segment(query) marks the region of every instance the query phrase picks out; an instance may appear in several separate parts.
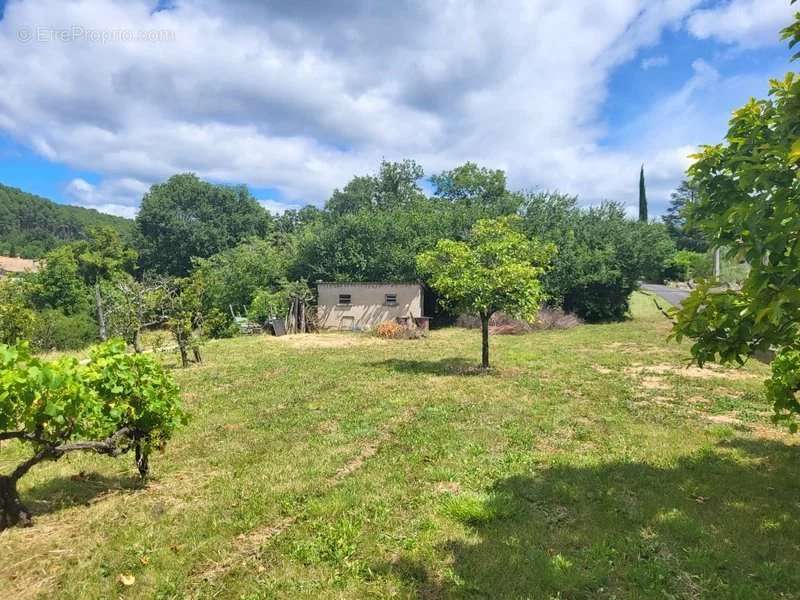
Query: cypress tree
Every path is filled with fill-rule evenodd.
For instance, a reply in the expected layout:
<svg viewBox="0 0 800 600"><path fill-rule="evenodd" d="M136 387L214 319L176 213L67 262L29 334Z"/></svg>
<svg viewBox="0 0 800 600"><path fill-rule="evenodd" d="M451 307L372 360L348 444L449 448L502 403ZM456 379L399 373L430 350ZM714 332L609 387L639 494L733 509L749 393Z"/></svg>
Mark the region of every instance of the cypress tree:
<svg viewBox="0 0 800 600"><path fill-rule="evenodd" d="M643 165L642 163L639 182L639 221L646 222L648 221L648 210L646 192L644 174Z"/></svg>

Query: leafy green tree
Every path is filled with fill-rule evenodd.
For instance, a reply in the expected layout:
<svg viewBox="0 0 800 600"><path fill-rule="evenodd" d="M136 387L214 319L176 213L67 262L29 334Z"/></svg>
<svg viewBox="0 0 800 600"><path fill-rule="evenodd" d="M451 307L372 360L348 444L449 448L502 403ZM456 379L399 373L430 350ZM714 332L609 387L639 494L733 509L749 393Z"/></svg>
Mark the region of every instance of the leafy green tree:
<svg viewBox="0 0 800 600"><path fill-rule="evenodd" d="M87 311L90 305L90 292L81 275L79 263L75 255L73 247L66 245L52 251L45 256L42 267L32 278L34 286L32 293L34 301L39 308L53 308L61 310L65 315L71 315Z"/></svg>
<svg viewBox="0 0 800 600"><path fill-rule="evenodd" d="M70 245L76 258L80 273L86 285L93 290L95 310L99 331L100 339L104 341L108 339L106 318L101 289L101 284L133 273L138 255L134 249L124 244L119 234L112 227L92 227L88 232L88 239Z"/></svg>
<svg viewBox="0 0 800 600"><path fill-rule="evenodd" d="M476 223L466 241L440 240L432 250L421 254L418 258L419 271L428 276L428 282L452 308L479 314L482 325L482 368L489 369L489 320L496 311L503 311L514 316L531 319L535 318L543 296L540 280L554 251L554 246L526 238L516 227L516 218L506 217L494 220L481 220Z"/></svg>
<svg viewBox="0 0 800 600"><path fill-rule="evenodd" d="M674 252L674 247L662 225L651 223L641 223L628 219L622 204L608 203L588 209L579 208L575 197L551 192L541 192L526 195L522 209L524 229L528 235L557 244L558 252L542 281L548 304L562 307L588 321L611 321L624 319L628 311L630 294L637 288L640 278L659 279L663 269Z"/></svg>
<svg viewBox="0 0 800 600"><path fill-rule="evenodd" d="M670 237L674 240L678 250L687 250L701 253L708 251L708 243L699 230L687 224L685 212L688 206L696 200L697 193L691 182L684 180L675 191L671 192L671 201L666 213L662 218Z"/></svg>
<svg viewBox="0 0 800 600"><path fill-rule="evenodd" d="M32 454L6 475L0 475L0 530L19 524L31 524L31 514L21 503L17 489L17 482L40 462L57 460L72 452L87 451L114 456L134 450L138 469L143 478L148 474L150 451L164 447L175 429L185 422L177 386L153 357L126 354L124 342L113 341L91 350L89 361L83 364L70 357L48 362L32 356L27 345L0 345L0 440L17 440L30 448Z"/></svg>
<svg viewBox="0 0 800 600"><path fill-rule="evenodd" d="M505 171L485 168L468 161L463 165L430 177L435 189L435 196L462 209L467 218L472 217L473 221L479 218L491 218L514 214L518 211L523 199L521 195L511 192L507 188Z"/></svg>
<svg viewBox="0 0 800 600"><path fill-rule="evenodd" d="M433 247L438 239L450 236L454 229L452 212L434 202L422 198L411 204L391 209L364 209L354 213L332 216L303 230L297 237L292 253L294 257L288 275L292 279L339 281L412 281L417 279L416 254Z"/></svg>
<svg viewBox="0 0 800 600"><path fill-rule="evenodd" d="M288 258L285 248L280 248L267 241L258 239L251 239L246 242L205 259L196 259L192 278L200 283L203 293L203 307L206 312L215 309L227 313L231 310L246 310L258 290L265 289L276 289L287 276Z"/></svg>
<svg viewBox="0 0 800 600"><path fill-rule="evenodd" d="M645 182L643 164L640 171L639 186L639 221L644 222L648 222L648 208Z"/></svg>
<svg viewBox="0 0 800 600"><path fill-rule="evenodd" d="M0 344L12 344L23 340L30 339L37 322L36 314L30 306L26 289L26 285L24 281L10 278L0 279Z"/></svg>
<svg viewBox="0 0 800 600"><path fill-rule="evenodd" d="M279 238L298 233L304 228L313 224L319 221L323 218L323 212L315 206L309 205L297 210L287 210L281 214L275 217L275 233Z"/></svg>
<svg viewBox="0 0 800 600"><path fill-rule="evenodd" d="M412 160L407 159L399 162L382 161L377 175L356 176L341 190L334 191L325 208L330 215L339 216L356 213L365 209L387 210L410 205L422 199L424 195L418 183L424 175L422 167Z"/></svg>
<svg viewBox="0 0 800 600"><path fill-rule="evenodd" d="M677 251L674 242L668 233L665 225L654 222L636 222L633 227L633 241L635 245L636 261L641 279L652 282L662 283L673 259Z"/></svg>
<svg viewBox="0 0 800 600"><path fill-rule="evenodd" d="M125 243L119 233L111 227L105 226L91 227L87 233L87 239L75 243L71 245L78 264L80 274L87 286L94 286L103 280L111 280L120 274L131 274L135 271L138 254L135 249Z"/></svg>
<svg viewBox="0 0 800 600"><path fill-rule="evenodd" d="M165 183L154 185L145 196L136 220L138 249L140 253L140 264L143 270L167 275L184 276L190 272L193 258L206 258L232 247L251 237L265 237L273 228L271 217L251 195L246 188L217 185L202 181L192 174L180 174L172 177Z"/></svg>
<svg viewBox="0 0 800 600"><path fill-rule="evenodd" d="M325 209L329 213L338 216L355 213L363 209L373 207L373 199L376 193L377 187L377 182L375 177L371 176L356 176L341 190L335 189L330 199L326 202Z"/></svg>
<svg viewBox="0 0 800 600"><path fill-rule="evenodd" d="M796 416L800 409L797 394L800 389L800 176L800 77L790 72L781 80L772 80L769 99L752 100L733 114L724 144L703 147L689 171L692 184L697 190L697 198L689 207L690 222L701 230L714 246L729 248L729 255L745 259L751 268L739 289L720 289L712 280L699 285L677 314L674 335L679 340L684 337L693 338L692 357L700 365L708 361L742 362L758 351L773 349L778 353L772 365L772 378L767 385L767 393L774 406L776 419L788 421L793 430L797 428ZM800 41L800 16L798 12L794 24L783 32L794 44Z"/></svg>

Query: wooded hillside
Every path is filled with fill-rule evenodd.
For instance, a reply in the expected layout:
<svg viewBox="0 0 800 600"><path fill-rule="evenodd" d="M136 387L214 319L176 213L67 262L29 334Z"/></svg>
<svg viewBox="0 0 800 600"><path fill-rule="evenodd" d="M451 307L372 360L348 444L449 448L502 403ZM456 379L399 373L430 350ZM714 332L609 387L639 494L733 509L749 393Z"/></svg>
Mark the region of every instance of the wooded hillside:
<svg viewBox="0 0 800 600"><path fill-rule="evenodd" d="M84 238L86 230L94 226L103 225L110 226L117 230L124 238L128 238L133 229L133 221L119 217L104 214L92 209L57 204L49 200L0 184L0 255L16 255L28 258L37 258L49 251L68 242Z"/></svg>

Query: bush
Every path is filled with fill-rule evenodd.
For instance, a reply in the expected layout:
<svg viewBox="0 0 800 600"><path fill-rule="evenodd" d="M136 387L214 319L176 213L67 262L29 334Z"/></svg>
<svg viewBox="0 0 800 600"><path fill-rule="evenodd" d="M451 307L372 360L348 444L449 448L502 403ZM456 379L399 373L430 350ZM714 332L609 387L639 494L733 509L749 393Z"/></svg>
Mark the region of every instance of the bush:
<svg viewBox="0 0 800 600"><path fill-rule="evenodd" d="M629 300L631 293L638 287L632 283L627 283L617 280L613 280L605 282L594 282L575 286L570 289L564 299L564 310L573 311L586 321L593 322L620 321L626 318L629 310Z"/></svg>
<svg viewBox="0 0 800 600"><path fill-rule="evenodd" d="M12 344L20 340L29 339L36 325L36 315L28 304L25 289L22 282L9 278L0 281L0 343Z"/></svg>
<svg viewBox="0 0 800 600"><path fill-rule="evenodd" d="M287 299L285 291L272 292L267 290L259 290L255 294L247 312L247 316L250 320L263 325L268 319L285 316L287 308Z"/></svg>
<svg viewBox="0 0 800 600"><path fill-rule="evenodd" d="M551 268L542 279L549 305L560 306L587 321L622 320L628 311L629 296L637 287L641 279L664 280L664 264L676 251L664 225L631 221L621 204L605 203L598 207L583 209L577 207L577 198L550 193L528 195L524 209L524 223L528 234L556 244L558 251Z"/></svg>
<svg viewBox="0 0 800 600"><path fill-rule="evenodd" d="M97 340L99 331L95 319L86 313L79 313L72 315L67 315L56 309L46 309L39 313L32 334L33 346L38 350L46 351L51 350L77 350L85 347Z"/></svg>
<svg viewBox="0 0 800 600"><path fill-rule="evenodd" d="M713 273L713 258L712 254L700 253L686 250L682 250L677 252L669 259L665 265L666 278L670 280L683 281L704 277L710 277Z"/></svg>
<svg viewBox="0 0 800 600"><path fill-rule="evenodd" d="M239 328L230 315L214 307L204 318L202 327L204 336L210 338L217 339L233 337L239 333Z"/></svg>

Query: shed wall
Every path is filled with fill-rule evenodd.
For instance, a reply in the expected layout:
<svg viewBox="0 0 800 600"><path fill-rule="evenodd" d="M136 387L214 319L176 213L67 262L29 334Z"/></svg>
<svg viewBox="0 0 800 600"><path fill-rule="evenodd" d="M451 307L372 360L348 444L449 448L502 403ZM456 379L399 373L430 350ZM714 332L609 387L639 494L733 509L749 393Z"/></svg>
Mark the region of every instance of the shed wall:
<svg viewBox="0 0 800 600"><path fill-rule="evenodd" d="M417 284L326 284L318 284L318 322L321 329L336 330L368 330L384 321L406 316L421 317L423 310L423 296L422 287ZM349 294L352 300L349 305L339 304L340 294ZM397 302L393 305L387 305L386 294L396 294Z"/></svg>

